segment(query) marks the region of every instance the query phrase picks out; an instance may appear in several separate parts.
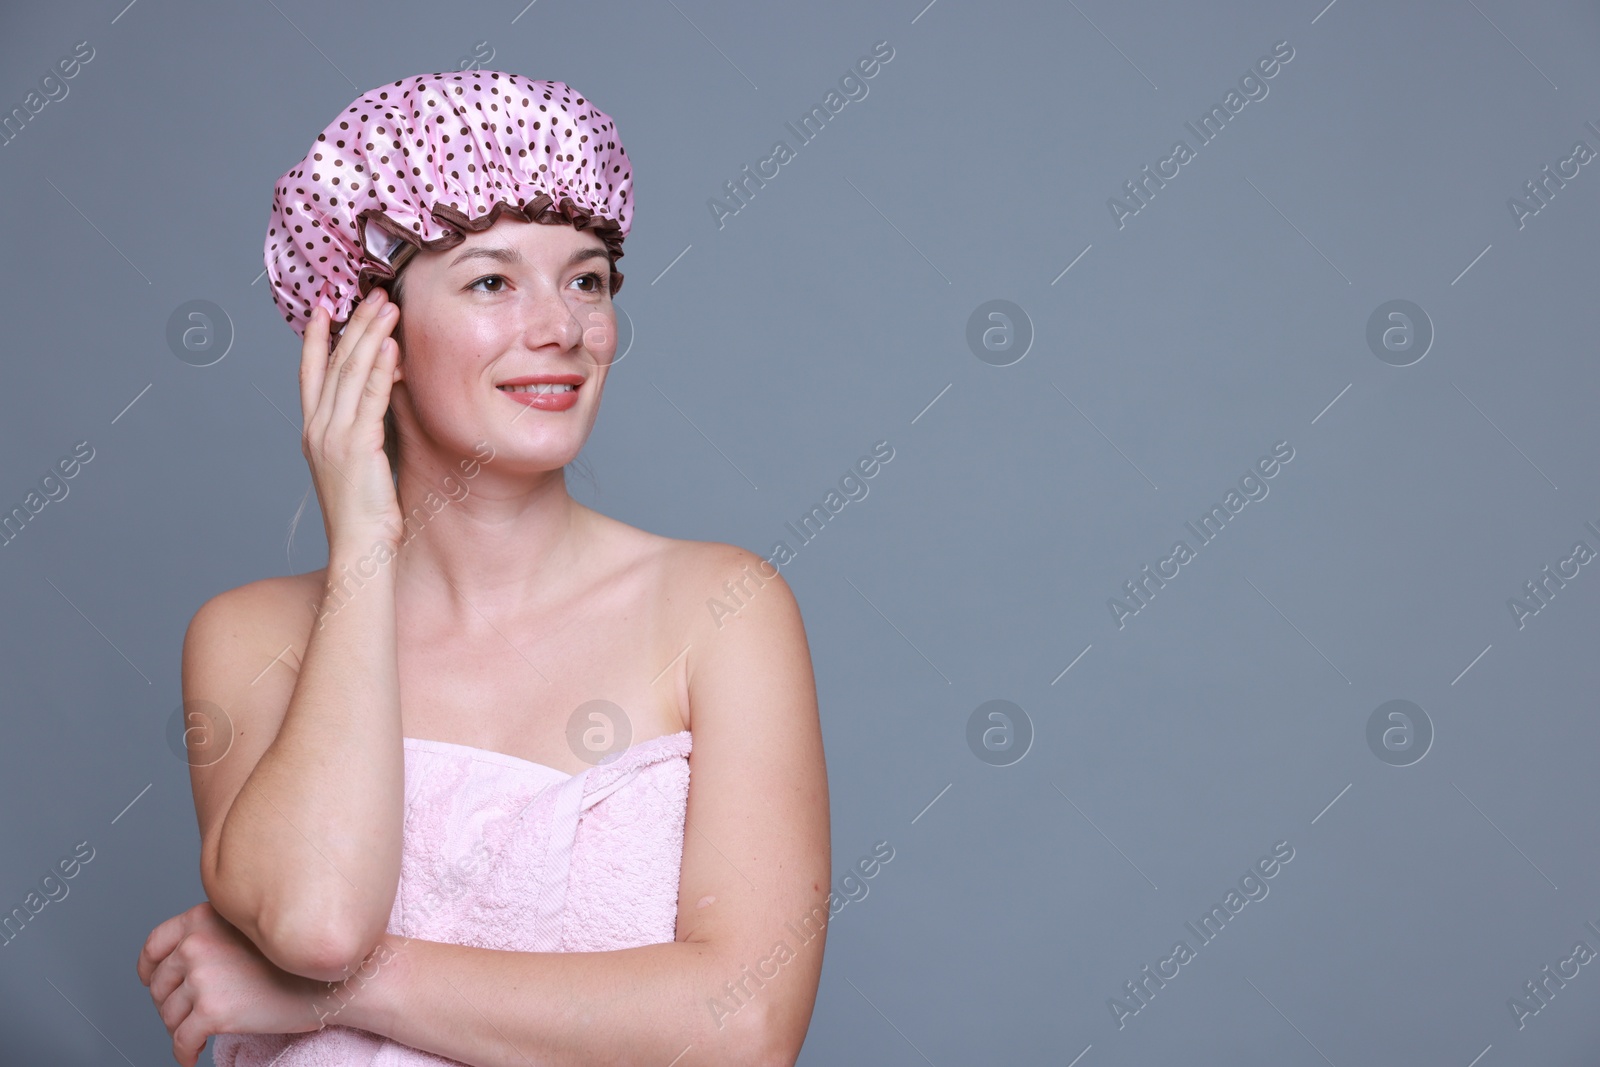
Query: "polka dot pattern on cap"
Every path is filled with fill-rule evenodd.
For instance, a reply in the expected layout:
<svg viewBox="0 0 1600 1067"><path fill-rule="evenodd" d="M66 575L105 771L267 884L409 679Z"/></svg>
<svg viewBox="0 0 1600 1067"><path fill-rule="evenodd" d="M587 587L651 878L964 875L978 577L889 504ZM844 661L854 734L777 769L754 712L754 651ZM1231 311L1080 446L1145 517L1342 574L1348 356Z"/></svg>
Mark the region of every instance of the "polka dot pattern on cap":
<svg viewBox="0 0 1600 1067"><path fill-rule="evenodd" d="M273 298L285 319L302 337L314 307L328 309L336 331L346 322L359 298L388 281L417 249L446 250L507 215L527 221L568 224L595 232L616 261L633 216L631 167L612 119L563 82L534 80L500 71L461 71L420 75L399 80L360 96L318 135L307 155L278 180L264 252ZM611 292L620 288L622 274L612 270Z"/></svg>

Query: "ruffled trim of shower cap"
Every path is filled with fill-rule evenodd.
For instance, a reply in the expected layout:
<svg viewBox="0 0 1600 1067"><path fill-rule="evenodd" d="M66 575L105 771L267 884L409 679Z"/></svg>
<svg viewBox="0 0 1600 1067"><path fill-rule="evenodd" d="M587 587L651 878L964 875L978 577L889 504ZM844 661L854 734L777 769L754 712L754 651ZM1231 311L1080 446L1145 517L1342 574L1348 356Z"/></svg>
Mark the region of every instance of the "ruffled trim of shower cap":
<svg viewBox="0 0 1600 1067"><path fill-rule="evenodd" d="M363 254L357 280L360 300L378 285L387 288L405 264L417 251L445 251L464 242L467 233L483 232L507 215L525 222L572 225L576 230L592 230L604 243L613 262L623 257L623 227L616 221L586 209L565 196L556 204L548 193L540 193L524 202L497 200L487 212L470 218L449 204L433 204L428 213L447 230L438 238L422 239L404 229L382 209L365 209L356 216L367 252ZM613 266L610 275L610 291L613 296L620 290L624 275ZM374 251L386 238L390 241L387 252ZM381 231L381 235L369 233L369 227Z"/></svg>

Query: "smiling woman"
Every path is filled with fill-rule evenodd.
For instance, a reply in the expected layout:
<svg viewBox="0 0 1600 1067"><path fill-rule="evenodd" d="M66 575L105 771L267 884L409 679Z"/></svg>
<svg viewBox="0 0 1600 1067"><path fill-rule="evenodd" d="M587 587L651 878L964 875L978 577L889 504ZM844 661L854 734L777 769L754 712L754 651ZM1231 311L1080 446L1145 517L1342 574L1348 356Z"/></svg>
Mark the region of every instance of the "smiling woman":
<svg viewBox="0 0 1600 1067"><path fill-rule="evenodd" d="M555 374L551 375L526 375L499 383L498 387L510 393L512 399L542 410L559 411L571 409L577 402L576 390L585 382L580 374ZM487 270L491 265L526 266L516 249L496 245L469 244L468 248L449 260L449 269L468 271L475 265ZM605 284L613 296L621 286L622 274L615 269L615 257L606 249L589 245L575 249L566 266L570 268L604 259L608 265L605 278L593 270L583 276L596 289ZM592 350L604 350L610 337L610 348L614 353L615 317L591 310L586 316L585 343ZM384 449L397 479L400 463L398 427L392 404L384 416ZM396 306L403 311L407 271L403 261L386 290ZM404 358L405 344L402 322L397 324L392 334ZM470 282L474 286L491 280L504 284L507 279L498 275L489 275ZM546 214L540 221L564 222L559 216L553 221Z"/></svg>
<svg viewBox="0 0 1600 1067"><path fill-rule="evenodd" d="M279 180L265 251L277 306L301 338L302 445L328 534L326 569L253 582L210 598L194 615L183 645L183 698L223 707L236 730L227 758L190 760L206 900L155 927L137 961L182 1065L193 1067L211 1035L218 1067L340 1063L503 1065L517 1063L793 1064L807 1031L822 967L821 937L735 1019L710 1019L704 1006L741 964L767 951L792 917L824 906L831 879L827 780L808 644L794 595L779 576L733 620L715 626L697 606L760 558L734 545L669 539L606 517L570 498L563 473L591 434L616 348L616 263L632 220L632 175L612 120L565 84L482 70L408 77L361 96L318 136L306 157ZM408 537L402 517L453 472L487 453L469 492ZM364 562L359 596L339 596L334 577Z"/></svg>
<svg viewBox="0 0 1600 1067"><path fill-rule="evenodd" d="M479 434L494 442L493 427L503 419L523 437L536 433L550 462L563 465L577 454L592 429L604 383L615 353L615 315L604 272L609 257L596 236L565 225L536 225L507 218L466 239L467 247L453 252L423 252L410 260L402 272L409 328L403 336L391 399L395 472L403 479L408 464L412 443L477 425ZM571 413L563 419L524 419L530 410ZM530 329L550 339L542 355L528 337ZM450 401L464 391L474 399L464 407ZM552 361L553 354L568 349L573 358Z"/></svg>

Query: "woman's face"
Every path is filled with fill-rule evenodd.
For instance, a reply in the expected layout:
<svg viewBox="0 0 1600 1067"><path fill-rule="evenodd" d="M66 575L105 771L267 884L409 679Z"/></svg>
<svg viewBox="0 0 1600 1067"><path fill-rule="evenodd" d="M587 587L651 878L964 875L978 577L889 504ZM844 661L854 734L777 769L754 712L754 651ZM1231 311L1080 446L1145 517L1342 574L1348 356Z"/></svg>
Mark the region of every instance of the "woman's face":
<svg viewBox="0 0 1600 1067"><path fill-rule="evenodd" d="M603 242L591 232L503 217L487 230L468 234L463 243L443 252L418 252L403 268L403 353L392 399L396 416L415 445L415 434L451 454L468 454L484 439L493 446L496 464L515 464L530 470L554 470L570 462L583 447L597 416L604 380L616 350L615 310L610 297L610 267ZM528 379L554 379L560 384L540 384L529 390Z"/></svg>

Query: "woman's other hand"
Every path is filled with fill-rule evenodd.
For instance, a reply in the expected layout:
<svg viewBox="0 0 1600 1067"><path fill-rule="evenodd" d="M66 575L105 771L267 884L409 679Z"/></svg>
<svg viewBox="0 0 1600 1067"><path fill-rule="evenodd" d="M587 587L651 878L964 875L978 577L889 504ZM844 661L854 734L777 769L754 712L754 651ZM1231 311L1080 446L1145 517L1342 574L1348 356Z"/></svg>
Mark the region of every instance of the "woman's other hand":
<svg viewBox="0 0 1600 1067"><path fill-rule="evenodd" d="M321 1029L331 1009L318 1010L318 1005L339 1003L329 997L329 985L283 971L274 965L242 933L217 914L209 902L203 902L157 925L146 938L136 967L172 1037L174 1058L185 1067L194 1067L209 1037L222 1033L297 1033Z"/></svg>

